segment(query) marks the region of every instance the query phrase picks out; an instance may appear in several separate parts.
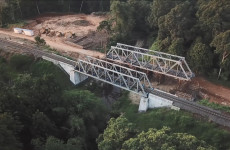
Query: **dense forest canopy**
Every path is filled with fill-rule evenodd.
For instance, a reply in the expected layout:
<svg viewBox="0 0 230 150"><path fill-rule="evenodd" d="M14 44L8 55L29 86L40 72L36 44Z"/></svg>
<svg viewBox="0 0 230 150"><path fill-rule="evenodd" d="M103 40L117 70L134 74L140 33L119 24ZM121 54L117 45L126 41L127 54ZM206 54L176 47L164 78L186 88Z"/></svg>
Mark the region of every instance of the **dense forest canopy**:
<svg viewBox="0 0 230 150"><path fill-rule="evenodd" d="M183 0L155 0L151 1L143 0L132 0L122 1L115 0L111 1L110 14L110 19L103 21L99 27L99 29L108 31L111 35L110 44L114 45L117 41L132 44L134 45L136 40L146 40L145 47L154 50L161 51L182 56L185 56L193 70L198 74L200 73L225 80L230 80L230 53L229 44L230 35L229 37L230 27L230 1L228 0Z"/></svg>
<svg viewBox="0 0 230 150"><path fill-rule="evenodd" d="M38 150L73 150L90 149L94 150L96 146L95 140L104 129L106 124L107 111L100 98L91 92L83 89L78 89L74 88L65 74L60 69L49 62L43 61L36 61L31 57L19 55L14 55L8 62L4 59L0 57L0 141L0 150L7 150L31 149Z"/></svg>
<svg viewBox="0 0 230 150"><path fill-rule="evenodd" d="M198 140L197 138L189 134L183 133L175 133L171 132L171 129L167 127L163 127L163 128L159 130L153 129L151 128L146 131L138 132L138 131L134 124L128 121L124 116L121 116L116 119L115 118L111 118L106 129L105 129L104 133L100 135L97 141L99 150L135 150L153 150L151 149L160 150L202 150L215 150L215 148L210 146L203 141Z"/></svg>

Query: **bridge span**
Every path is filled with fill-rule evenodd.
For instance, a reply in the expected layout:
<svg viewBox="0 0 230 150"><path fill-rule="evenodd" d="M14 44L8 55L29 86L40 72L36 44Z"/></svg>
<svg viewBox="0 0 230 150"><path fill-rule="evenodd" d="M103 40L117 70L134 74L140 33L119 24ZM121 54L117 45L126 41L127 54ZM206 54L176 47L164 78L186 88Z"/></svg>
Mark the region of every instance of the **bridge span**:
<svg viewBox="0 0 230 150"><path fill-rule="evenodd" d="M166 103L162 106L175 106L189 111L193 113L199 114L219 124L230 127L230 116L219 111L215 110L209 108L187 100L179 98L171 94L161 91L157 90L153 90L152 86L148 79L147 75L145 73L115 64L102 60L90 57L86 57L86 59L71 60L61 56L51 53L42 50L37 47L26 45L3 39L0 39L0 48L8 50L22 50L26 53L32 54L37 57L41 57L58 65L62 67L70 76L71 81L76 84L90 77L113 85L121 88L138 94L142 96L141 101L143 105L142 108L148 108L151 102L159 102L153 104L154 108L157 104L159 107L162 103ZM140 54L135 52L142 50L124 50L123 48L119 48L119 43L114 51L114 53L116 49L120 50L129 51L126 54L126 59L121 59L133 62L134 66L137 62L134 63L134 57L138 61L138 58L141 58L145 56L143 52L139 55ZM175 73L174 67L169 67L165 67L166 74L169 74L173 72L173 74L167 76L173 76L180 79L189 80L193 76L191 72L181 71L185 74L183 75L180 73ZM145 64L147 60L142 59L143 61L141 65ZM162 58L161 63L168 60ZM181 58L177 63L182 61L185 59ZM170 69L170 68L174 71L166 71L166 69ZM111 55L114 60L116 55ZM117 57L122 53L116 53ZM152 59L156 56L151 54ZM109 52L107 56L110 56ZM76 82L76 77L78 79ZM134 51L133 53L130 51ZM175 64L172 66L176 66ZM110 48L113 49L114 47Z"/></svg>
<svg viewBox="0 0 230 150"><path fill-rule="evenodd" d="M172 77L177 79L184 80L188 81L189 80L195 76L192 72L187 63L184 57L174 55L157 51L150 50L132 46L119 43L118 42L116 46L112 46L111 48L106 55L107 60L111 60L125 63L141 69L152 71L159 74L163 74L163 75Z"/></svg>

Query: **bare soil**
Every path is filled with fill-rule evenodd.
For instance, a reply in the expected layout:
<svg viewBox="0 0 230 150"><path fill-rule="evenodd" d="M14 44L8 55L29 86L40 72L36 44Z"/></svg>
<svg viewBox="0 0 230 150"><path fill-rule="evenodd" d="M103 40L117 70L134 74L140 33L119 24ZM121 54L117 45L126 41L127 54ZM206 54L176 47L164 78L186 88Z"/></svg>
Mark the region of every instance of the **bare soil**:
<svg viewBox="0 0 230 150"><path fill-rule="evenodd" d="M222 86L221 85L217 85L208 81L205 79L201 77L197 77L192 80L192 84L194 84L199 86L201 91L206 94L207 94L208 98L211 102L220 103L218 104L226 105L230 106L230 89Z"/></svg>
<svg viewBox="0 0 230 150"><path fill-rule="evenodd" d="M108 36L104 33L98 32L96 30L100 22L104 20L107 16L100 16L80 14L61 15L55 14L51 14L53 15L43 15L32 20L28 20L27 23L28 23L24 28L30 29L34 31L35 35L35 36L39 34L39 30L44 27L48 27L63 33L69 32L74 33L78 36L86 36L85 42L83 41L82 40L83 45L91 44L94 47L95 43L101 45L102 41L106 41ZM42 38L44 38L47 44L52 48L56 49L57 51L67 53L72 55L73 53L77 53L81 55L82 56L89 55L95 57L100 58L104 57L104 54L96 51L90 50L86 50L91 48L89 46L85 48L85 47L76 43L71 43L65 42L68 40L63 37L54 37L56 36L50 37L42 34ZM35 41L33 37L26 36L21 34L15 34L11 28L11 30L1 29L0 30L0 36L5 38L6 37L11 38L8 36L14 36L12 37L20 38L32 41Z"/></svg>
<svg viewBox="0 0 230 150"><path fill-rule="evenodd" d="M86 14L71 14L73 15L69 15L51 16L44 16L38 17L33 20L31 20L30 19L29 24L24 27L35 31L35 33L38 33L39 30L43 28L49 28L55 31L66 33L68 32L75 33L76 36L82 36L86 35L91 31L96 31L97 28L100 22L106 19L106 16L84 15Z"/></svg>

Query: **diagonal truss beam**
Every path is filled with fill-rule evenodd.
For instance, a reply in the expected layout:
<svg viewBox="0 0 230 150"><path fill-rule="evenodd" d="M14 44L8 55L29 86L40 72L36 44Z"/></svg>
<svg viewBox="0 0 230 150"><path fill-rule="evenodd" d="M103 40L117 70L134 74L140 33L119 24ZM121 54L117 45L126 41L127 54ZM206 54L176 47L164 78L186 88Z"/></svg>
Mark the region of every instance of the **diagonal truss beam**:
<svg viewBox="0 0 230 150"><path fill-rule="evenodd" d="M141 82L139 78L126 74L117 71L112 69L108 69L110 68L108 65L108 68L104 66L100 65L96 63L95 64L88 58L90 60L86 61L78 59L78 61L76 61L75 70L75 71L85 75L104 82L108 83L126 90L139 94L139 95L147 97L147 92L146 94L144 86Z"/></svg>
<svg viewBox="0 0 230 150"><path fill-rule="evenodd" d="M93 64L101 66L108 69L113 70L117 72L119 72L133 77L138 78L144 87L145 88L149 88L147 89L153 90L152 86L146 74L146 73L135 70L119 65L112 63L99 59L93 57L87 56L86 59L88 62L94 63Z"/></svg>
<svg viewBox="0 0 230 150"><path fill-rule="evenodd" d="M134 92L142 96L148 97L146 96L148 96L146 91L152 91L151 85L146 75L146 74L138 72L135 74L134 70L120 66L121 69L119 69L119 65L112 65L110 62L106 63L105 61L97 59L97 60L91 57L87 57L87 61L85 61L78 59L77 61L71 60L62 56L61 56L43 51L40 50L33 46L31 51L31 47L23 46L25 45L20 45L14 42L7 41L0 45L15 47L22 49L25 51L29 52L39 57L44 56L48 58L52 59L58 62L58 61L74 66L76 72L80 73L93 78L113 85L129 91ZM0 43L2 42L0 39ZM146 87L144 86L147 85Z"/></svg>
<svg viewBox="0 0 230 150"><path fill-rule="evenodd" d="M120 43L117 43L116 47L125 49L133 51L137 51L138 52L150 54L164 58L166 58L178 61L181 60L185 59L184 57L180 56L174 55L167 53L157 51L145 49L143 48L133 46Z"/></svg>
<svg viewBox="0 0 230 150"><path fill-rule="evenodd" d="M110 50L106 55L107 59L121 61L125 63L133 65L133 66L148 70L168 76L183 80L190 80L194 75L186 62L184 57L169 54L145 49L127 45L118 43L116 47L112 46Z"/></svg>

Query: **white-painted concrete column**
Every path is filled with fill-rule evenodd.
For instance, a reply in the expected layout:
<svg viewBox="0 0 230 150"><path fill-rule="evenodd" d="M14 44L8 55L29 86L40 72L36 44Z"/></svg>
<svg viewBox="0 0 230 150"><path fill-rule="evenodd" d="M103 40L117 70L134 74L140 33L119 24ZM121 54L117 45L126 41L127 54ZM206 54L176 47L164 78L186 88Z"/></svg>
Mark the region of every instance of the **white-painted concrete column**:
<svg viewBox="0 0 230 150"><path fill-rule="evenodd" d="M149 104L149 98L141 97L140 104L139 102L139 107L138 111L141 112L146 112L148 108Z"/></svg>
<svg viewBox="0 0 230 150"><path fill-rule="evenodd" d="M146 112L148 108L149 109L158 108L167 107L175 110L179 110L180 109L174 106L173 105L173 101L168 100L158 96L154 95L150 93L149 92L148 98L143 97L142 96L139 104L139 108L138 111L141 112Z"/></svg>
<svg viewBox="0 0 230 150"><path fill-rule="evenodd" d="M82 82L88 78L88 76L84 75L79 73L74 70L73 70L71 71L70 72L70 79L73 84L77 85Z"/></svg>

